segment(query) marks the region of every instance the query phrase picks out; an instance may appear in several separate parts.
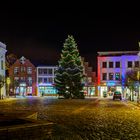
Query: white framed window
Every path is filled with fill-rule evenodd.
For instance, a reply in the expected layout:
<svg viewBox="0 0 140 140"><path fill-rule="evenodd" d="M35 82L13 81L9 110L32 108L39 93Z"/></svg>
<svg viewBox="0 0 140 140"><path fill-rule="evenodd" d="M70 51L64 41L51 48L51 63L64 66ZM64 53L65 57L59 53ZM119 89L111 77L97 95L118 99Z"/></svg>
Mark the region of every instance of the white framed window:
<svg viewBox="0 0 140 140"><path fill-rule="evenodd" d="M27 74L32 74L32 67L27 67Z"/></svg>

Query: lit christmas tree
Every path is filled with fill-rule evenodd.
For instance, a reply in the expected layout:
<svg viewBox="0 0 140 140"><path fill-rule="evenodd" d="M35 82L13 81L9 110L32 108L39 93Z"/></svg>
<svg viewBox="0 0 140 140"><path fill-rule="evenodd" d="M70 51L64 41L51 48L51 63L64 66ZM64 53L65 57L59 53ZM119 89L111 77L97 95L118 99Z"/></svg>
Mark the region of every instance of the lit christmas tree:
<svg viewBox="0 0 140 140"><path fill-rule="evenodd" d="M83 89L82 81L83 77L83 68L81 60L81 57L79 56L79 52L77 48L77 44L76 44L74 39L73 36L68 36L68 37L65 41L61 55L61 58L60 58L58 70L56 72L55 85L58 91L59 96L60 95L62 95L66 98L84 98L84 94L80 91Z"/></svg>

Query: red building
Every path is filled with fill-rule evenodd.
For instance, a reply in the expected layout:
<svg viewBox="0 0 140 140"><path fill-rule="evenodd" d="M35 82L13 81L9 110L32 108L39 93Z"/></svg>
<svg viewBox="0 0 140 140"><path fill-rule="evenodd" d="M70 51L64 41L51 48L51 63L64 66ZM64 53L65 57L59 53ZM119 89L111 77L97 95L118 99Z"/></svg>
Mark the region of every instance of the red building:
<svg viewBox="0 0 140 140"><path fill-rule="evenodd" d="M35 67L29 60L22 56L20 59L16 60L16 62L10 67L9 72L9 76L11 81L10 88L10 95L20 95L25 96L32 95L36 95L36 69Z"/></svg>
<svg viewBox="0 0 140 140"><path fill-rule="evenodd" d="M84 84L85 86L84 87L85 95L91 96L90 95L94 96L97 95L96 88L96 78L97 80L96 75L96 71L95 73L92 69L92 67L90 67L88 61L87 63L83 57L82 56L82 61L84 69L84 76L85 76L84 80Z"/></svg>

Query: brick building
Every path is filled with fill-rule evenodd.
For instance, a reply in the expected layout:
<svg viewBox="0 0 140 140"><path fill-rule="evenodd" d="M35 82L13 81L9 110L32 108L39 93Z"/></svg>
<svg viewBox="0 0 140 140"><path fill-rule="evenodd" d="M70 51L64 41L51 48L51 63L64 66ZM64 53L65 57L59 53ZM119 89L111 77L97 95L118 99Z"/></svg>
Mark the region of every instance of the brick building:
<svg viewBox="0 0 140 140"><path fill-rule="evenodd" d="M11 81L10 88L10 95L20 95L25 96L32 95L36 95L36 69L35 67L29 60L22 56L20 59L16 60L16 62L10 67L9 72L9 76Z"/></svg>
<svg viewBox="0 0 140 140"><path fill-rule="evenodd" d="M85 76L84 80L84 84L85 86L84 87L85 95L89 95L87 96L92 95L92 96L96 95L96 71L95 73L92 69L92 67L90 67L88 62L85 61L84 57L82 57L82 61L84 68L84 76Z"/></svg>

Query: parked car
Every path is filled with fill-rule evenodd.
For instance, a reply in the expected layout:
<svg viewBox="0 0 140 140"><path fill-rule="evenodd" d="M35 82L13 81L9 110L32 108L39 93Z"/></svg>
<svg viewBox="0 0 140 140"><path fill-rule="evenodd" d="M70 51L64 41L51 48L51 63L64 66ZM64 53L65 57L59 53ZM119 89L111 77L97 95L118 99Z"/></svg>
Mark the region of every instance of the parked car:
<svg viewBox="0 0 140 140"><path fill-rule="evenodd" d="M115 91L113 95L113 100L118 99L122 100L122 93L119 91Z"/></svg>

